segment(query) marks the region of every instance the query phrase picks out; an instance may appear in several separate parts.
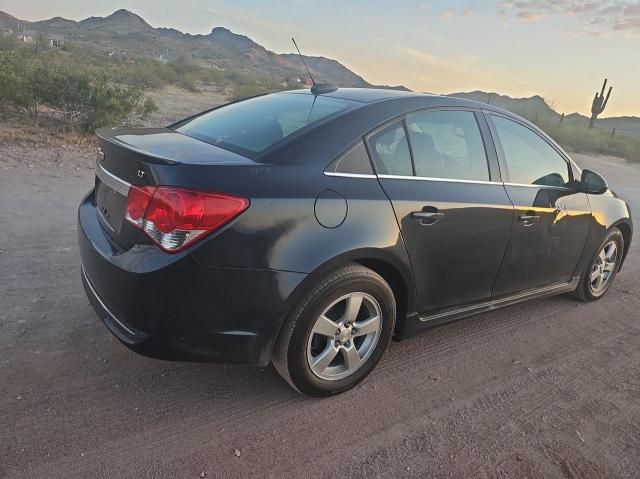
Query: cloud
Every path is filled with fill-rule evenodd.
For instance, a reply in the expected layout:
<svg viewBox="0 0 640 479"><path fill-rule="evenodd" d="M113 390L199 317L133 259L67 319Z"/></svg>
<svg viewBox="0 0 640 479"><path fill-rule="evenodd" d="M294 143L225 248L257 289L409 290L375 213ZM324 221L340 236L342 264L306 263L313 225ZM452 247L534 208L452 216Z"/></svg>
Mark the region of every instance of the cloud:
<svg viewBox="0 0 640 479"><path fill-rule="evenodd" d="M513 15L522 21L534 21L553 16L561 15L575 17L581 25L581 34L599 36L606 36L612 32L622 32L633 35L640 34L640 2L636 0L521 0L517 1L500 1L497 6L499 15Z"/></svg>
<svg viewBox="0 0 640 479"><path fill-rule="evenodd" d="M522 20L526 22L531 22L539 20L545 17L543 13L527 11L522 11L517 13L517 17Z"/></svg>
<svg viewBox="0 0 640 479"><path fill-rule="evenodd" d="M479 57L468 55L451 55L443 56L405 45L397 45L396 58L402 59L403 63L412 65L412 68L403 70L403 79L416 89L424 89L434 92L481 90L490 90L495 89L510 92L516 89L527 91L533 90L528 82L517 76L511 76L500 71L493 72L486 69Z"/></svg>
<svg viewBox="0 0 640 479"><path fill-rule="evenodd" d="M441 11L439 15L438 15L440 19L444 20L448 20L452 18L456 14L456 10L451 8L450 8L442 11Z"/></svg>
<svg viewBox="0 0 640 479"><path fill-rule="evenodd" d="M464 6L460 6L457 8L447 8L440 11L437 16L440 20L447 21L455 17L470 17L474 16L478 14L477 8L473 5L468 5ZM425 11L431 9L431 7L428 3L424 2L419 4L418 5L418 9Z"/></svg>

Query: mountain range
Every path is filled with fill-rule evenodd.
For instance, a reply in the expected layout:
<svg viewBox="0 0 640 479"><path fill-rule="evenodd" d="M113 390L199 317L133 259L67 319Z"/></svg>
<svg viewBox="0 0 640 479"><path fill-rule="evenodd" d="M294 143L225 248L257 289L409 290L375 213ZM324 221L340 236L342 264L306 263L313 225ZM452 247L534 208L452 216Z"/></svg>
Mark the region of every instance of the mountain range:
<svg viewBox="0 0 640 479"><path fill-rule="evenodd" d="M80 21L69 20L59 17L33 22L24 21L0 10L0 29L10 29L14 31L29 29L37 32L64 35L66 41L78 47L97 53L125 53L128 58L157 56L163 53L170 58L186 53L205 64L224 70L269 76L278 81L288 78L307 78L303 65L298 55L289 53L279 54L265 48L246 36L235 33L224 27L215 27L206 35L184 33L172 28L154 28L138 15L127 10L121 9L106 17L90 17ZM514 98L493 93L476 91L454 93L449 95L490 103L526 116L560 120L560 114L553 110L542 97ZM344 87L376 87L354 72L334 59L315 56L304 57L316 81L329 82ZM640 133L640 117L613 117L598 119L598 127ZM564 117L566 121L586 123L588 118L575 112ZM409 90L403 86L386 86L377 87Z"/></svg>
<svg viewBox="0 0 640 479"><path fill-rule="evenodd" d="M184 33L172 28L154 28L139 16L127 10L121 9L106 17L92 17L79 21L75 21L57 17L42 21L30 22L18 19L7 13L0 11L0 28L15 31L29 29L37 32L64 35L65 41L97 53L126 53L128 58L157 56L163 53L170 58L186 53L199 61L220 69L273 76L277 80L285 78L307 78L298 54L279 54L266 49L246 36L237 34L223 27L216 27L206 35ZM335 60L323 57L305 56L305 60L317 81L329 82L346 87L370 87L374 86ZM382 87L404 89L403 87Z"/></svg>

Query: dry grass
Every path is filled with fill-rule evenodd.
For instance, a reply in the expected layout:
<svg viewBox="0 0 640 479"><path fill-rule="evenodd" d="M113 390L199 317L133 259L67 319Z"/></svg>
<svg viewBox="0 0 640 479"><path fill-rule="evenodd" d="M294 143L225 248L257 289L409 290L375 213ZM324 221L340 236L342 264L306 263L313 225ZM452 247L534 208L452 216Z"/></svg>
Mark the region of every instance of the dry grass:
<svg viewBox="0 0 640 479"><path fill-rule="evenodd" d="M47 146L82 145L90 145L95 143L95 138L90 135L82 135L75 133L54 133L42 128L32 127L17 127L14 129L0 129L0 142L16 143L22 145Z"/></svg>
<svg viewBox="0 0 640 479"><path fill-rule="evenodd" d="M60 147L73 145L84 146L92 146L96 144L94 134L65 131L59 113L51 109L43 108L39 120L39 126L35 126L32 119L26 117L18 112L7 109L0 109L0 144L11 144L23 146L46 147ZM228 101L229 92L214 85L200 84L198 94L174 86L170 86L147 93L155 100L159 107L158 111L151 113L147 118L131 117L126 120L123 125L135 127L163 127L186 117L190 116Z"/></svg>
<svg viewBox="0 0 640 479"><path fill-rule="evenodd" d="M24 146L59 146L74 145L91 146L95 144L95 136L91 134L85 134L74 132L58 132L55 128L31 125L25 124L14 119L0 122L0 144L16 144Z"/></svg>

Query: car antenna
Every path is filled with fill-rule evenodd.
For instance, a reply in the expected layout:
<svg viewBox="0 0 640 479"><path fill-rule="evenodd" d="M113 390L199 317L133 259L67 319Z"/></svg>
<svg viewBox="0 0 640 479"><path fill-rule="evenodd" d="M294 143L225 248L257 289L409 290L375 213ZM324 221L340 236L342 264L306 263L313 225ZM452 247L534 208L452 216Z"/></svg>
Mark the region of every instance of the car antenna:
<svg viewBox="0 0 640 479"><path fill-rule="evenodd" d="M292 41L309 76L312 83L311 93L315 95L324 93L328 93L338 90L337 86L330 83L316 83L312 75L296 42L292 36Z"/></svg>

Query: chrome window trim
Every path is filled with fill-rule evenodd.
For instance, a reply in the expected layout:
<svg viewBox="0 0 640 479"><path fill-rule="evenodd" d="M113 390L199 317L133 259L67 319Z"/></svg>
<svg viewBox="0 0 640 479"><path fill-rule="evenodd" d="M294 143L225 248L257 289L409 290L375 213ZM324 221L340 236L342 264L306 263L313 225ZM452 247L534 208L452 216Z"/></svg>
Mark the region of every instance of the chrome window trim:
<svg viewBox="0 0 640 479"><path fill-rule="evenodd" d="M116 176L104 168L98 163L96 163L96 176L106 185L126 197L132 185Z"/></svg>
<svg viewBox="0 0 640 479"><path fill-rule="evenodd" d="M380 174L377 178L386 179L418 180L422 181L443 182L461 183L478 184L500 185L504 184L501 182L486 180L468 180L464 179L442 178L428 177L418 176L414 176L392 175Z"/></svg>
<svg viewBox="0 0 640 479"><path fill-rule="evenodd" d="M531 184L523 184L517 183L505 182L504 185L507 186L523 187L536 188L555 189L572 191L572 189L564 186L543 185Z"/></svg>
<svg viewBox="0 0 640 479"><path fill-rule="evenodd" d="M329 172L325 171L324 174L326 176L337 177L358 178L377 179L376 175L372 174L365 174L347 173L333 172Z"/></svg>
<svg viewBox="0 0 640 479"><path fill-rule="evenodd" d="M324 172L324 175L338 177L359 178L376 179L374 178L385 179L407 180L458 183L476 184L499 185L521 187L553 189L572 191L572 189L567 187L554 186L550 185L545 185L525 184L493 181L473 180L446 178L427 177L415 176L393 175L379 174L381 175L358 174L346 173Z"/></svg>

